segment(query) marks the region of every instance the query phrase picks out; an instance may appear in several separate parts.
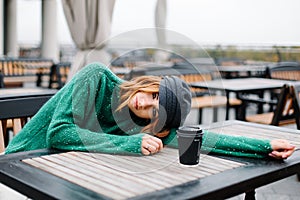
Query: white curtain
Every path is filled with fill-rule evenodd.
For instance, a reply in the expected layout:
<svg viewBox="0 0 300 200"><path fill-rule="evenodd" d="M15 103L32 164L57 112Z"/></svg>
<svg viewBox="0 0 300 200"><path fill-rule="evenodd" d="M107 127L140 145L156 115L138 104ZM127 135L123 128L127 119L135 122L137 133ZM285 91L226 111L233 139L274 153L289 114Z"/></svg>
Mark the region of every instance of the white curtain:
<svg viewBox="0 0 300 200"><path fill-rule="evenodd" d="M157 0L155 12L155 21L156 33L157 37L158 47L162 49L162 50L165 49L167 44L166 39L166 26L167 6L167 0ZM169 56L169 54L165 51L156 51L154 58L156 61L157 62L164 62Z"/></svg>
<svg viewBox="0 0 300 200"><path fill-rule="evenodd" d="M73 40L78 50L78 51L72 64L70 72L68 76L68 81L72 78L74 74L87 64L94 61L101 62L107 65L109 64L110 58L109 54L104 49L106 41L110 35L113 11L115 2L115 0L62 0L63 9L70 31Z"/></svg>

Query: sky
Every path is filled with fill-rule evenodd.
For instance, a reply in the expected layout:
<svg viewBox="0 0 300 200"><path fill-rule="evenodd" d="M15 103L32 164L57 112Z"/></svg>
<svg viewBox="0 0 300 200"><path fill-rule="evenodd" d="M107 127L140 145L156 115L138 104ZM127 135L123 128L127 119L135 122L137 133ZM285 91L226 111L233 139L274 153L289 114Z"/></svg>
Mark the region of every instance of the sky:
<svg viewBox="0 0 300 200"><path fill-rule="evenodd" d="M183 35L193 40L199 44L213 45L217 44L226 45L296 45L300 46L300 0L167 0L167 29ZM149 28L154 27L154 13L156 0L116 0L113 17L112 30L111 36L115 36L125 32L143 28ZM18 0L18 42L24 44L39 43L41 38L41 1L35 0ZM60 0L57 0L58 10L58 18L57 22L59 43L67 44L72 42L64 16Z"/></svg>

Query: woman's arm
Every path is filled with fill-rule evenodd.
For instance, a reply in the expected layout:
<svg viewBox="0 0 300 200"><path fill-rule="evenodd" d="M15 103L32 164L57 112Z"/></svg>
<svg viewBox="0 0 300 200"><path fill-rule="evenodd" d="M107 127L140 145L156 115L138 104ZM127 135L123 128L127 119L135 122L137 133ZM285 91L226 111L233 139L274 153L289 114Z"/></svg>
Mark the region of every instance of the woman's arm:
<svg viewBox="0 0 300 200"><path fill-rule="evenodd" d="M105 132L108 130L113 131L109 129L116 124L102 124L101 117L105 122L105 114L98 112L104 107L110 107L111 100L107 100L108 93L104 92L108 90L107 84L110 84L111 79L106 76L111 76L105 72L106 69L96 64L89 65L76 75L64 90L59 102L58 102L48 130L46 139L48 147L66 150L88 151L121 154L141 154L141 142L144 134L128 135L125 134L121 135L109 134ZM106 113L107 117L112 116Z"/></svg>
<svg viewBox="0 0 300 200"><path fill-rule="evenodd" d="M218 134L213 132L208 131L204 131L203 139L202 150L207 153L213 153L225 155L244 157L248 157L261 158L266 157L272 150L271 143L270 145L270 140L257 139L248 137L240 136L235 136L222 134Z"/></svg>
<svg viewBox="0 0 300 200"><path fill-rule="evenodd" d="M269 157L270 156L277 159L285 159L292 155L295 150L296 146L290 144L287 140L279 139L275 139L271 141L271 146L273 150L273 151L269 153Z"/></svg>
<svg viewBox="0 0 300 200"><path fill-rule="evenodd" d="M55 148L63 150L70 150L83 151L98 152L114 154L141 154L141 144L142 138L145 134L127 135L117 135L107 134L103 132L94 132L87 129L81 128L76 125L68 123L59 125L54 122L48 132L47 140L48 144L51 148Z"/></svg>
<svg viewBox="0 0 300 200"><path fill-rule="evenodd" d="M214 133L209 131L204 131L202 144L201 151L205 153L213 153L223 155L235 156L242 157L263 158L269 156L279 159L284 159L291 155L294 151L295 147L285 140L268 140L258 139L240 136L236 136L221 134ZM178 143L176 137L176 130L172 129L168 137L163 139L164 144L173 147L177 147Z"/></svg>

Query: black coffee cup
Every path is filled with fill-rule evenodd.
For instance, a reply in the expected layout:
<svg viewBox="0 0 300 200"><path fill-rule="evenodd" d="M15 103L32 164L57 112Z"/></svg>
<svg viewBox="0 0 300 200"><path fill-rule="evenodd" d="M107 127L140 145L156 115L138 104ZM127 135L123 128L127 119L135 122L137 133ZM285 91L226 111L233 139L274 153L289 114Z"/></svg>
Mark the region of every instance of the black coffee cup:
<svg viewBox="0 0 300 200"><path fill-rule="evenodd" d="M200 149L202 144L202 134L203 136L202 129L198 126L183 126L178 128L177 133L178 144L179 154L179 161L181 164L188 165L197 165L199 162L200 153Z"/></svg>

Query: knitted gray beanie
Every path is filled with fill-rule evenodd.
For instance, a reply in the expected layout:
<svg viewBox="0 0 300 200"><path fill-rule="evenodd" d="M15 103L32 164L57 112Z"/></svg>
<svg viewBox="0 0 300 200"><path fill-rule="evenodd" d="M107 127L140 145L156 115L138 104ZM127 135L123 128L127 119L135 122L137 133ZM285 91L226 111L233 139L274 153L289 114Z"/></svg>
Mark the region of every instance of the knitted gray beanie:
<svg viewBox="0 0 300 200"><path fill-rule="evenodd" d="M191 105L191 100L192 96L188 85L184 81L179 78L175 76L164 76L160 82L159 93L159 121L155 129L155 131L159 132L166 129L177 128L183 124L186 118L190 111Z"/></svg>

